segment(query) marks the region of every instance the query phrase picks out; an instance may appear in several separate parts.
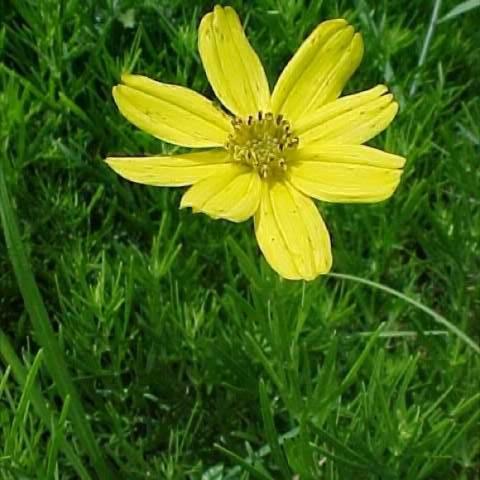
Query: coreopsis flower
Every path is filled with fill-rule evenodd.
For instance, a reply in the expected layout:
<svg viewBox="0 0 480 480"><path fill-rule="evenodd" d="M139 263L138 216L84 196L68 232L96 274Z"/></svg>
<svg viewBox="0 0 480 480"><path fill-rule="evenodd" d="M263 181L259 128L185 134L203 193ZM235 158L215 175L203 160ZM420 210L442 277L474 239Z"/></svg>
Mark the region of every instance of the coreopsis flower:
<svg viewBox="0 0 480 480"><path fill-rule="evenodd" d="M218 218L241 222L253 217L256 237L260 248L271 267L285 278L310 280L329 271L332 264L331 245L328 230L312 198L327 202L378 202L391 196L399 183L405 158L362 145L385 129L397 114L398 106L384 85L338 99L347 81L361 62L363 51L362 37L343 19L327 20L316 27L286 66L271 93L262 64L246 37L237 14L232 8L216 6L200 23L198 41L200 56L209 81L225 111L203 96L187 88L158 82L143 76L124 74L121 83L113 88L113 95L120 112L137 127L164 141L181 146L202 149L196 152L167 156L108 158L107 163L121 176L134 182L159 186L191 186L182 197L181 206Z"/></svg>

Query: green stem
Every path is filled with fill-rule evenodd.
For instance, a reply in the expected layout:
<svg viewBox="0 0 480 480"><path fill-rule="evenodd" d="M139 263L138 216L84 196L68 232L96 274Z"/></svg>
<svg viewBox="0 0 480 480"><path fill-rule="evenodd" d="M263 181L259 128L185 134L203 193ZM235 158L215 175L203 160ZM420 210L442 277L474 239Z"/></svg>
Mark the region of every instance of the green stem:
<svg viewBox="0 0 480 480"><path fill-rule="evenodd" d="M0 213L7 249L27 311L31 320L36 337L45 354L45 362L51 376L58 390L64 401L68 395L71 401L69 416L77 436L83 447L88 454L99 478L104 479L111 479L112 475L100 451L88 421L77 391L66 366L66 362L49 319L46 309L36 283L25 252L14 211L11 204L5 177L5 170L0 168Z"/></svg>
<svg viewBox="0 0 480 480"><path fill-rule="evenodd" d="M361 278L353 275L337 273L329 273L328 276L346 280L348 280L370 286L388 293L399 298L421 310L433 318L433 320L442 325L473 349L476 353L480 353L480 346L466 334L444 317L420 302L417 301L394 289L379 283Z"/></svg>

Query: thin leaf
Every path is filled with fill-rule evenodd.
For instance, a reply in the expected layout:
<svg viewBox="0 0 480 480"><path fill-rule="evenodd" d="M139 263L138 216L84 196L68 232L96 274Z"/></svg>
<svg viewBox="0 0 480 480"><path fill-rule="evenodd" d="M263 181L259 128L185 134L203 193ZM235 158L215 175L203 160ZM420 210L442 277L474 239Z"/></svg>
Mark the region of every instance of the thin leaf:
<svg viewBox="0 0 480 480"><path fill-rule="evenodd" d="M259 386L259 393L261 410L266 436L271 449L272 455L278 467L286 479L291 479L291 474L290 470L280 446L278 439L278 435L275 426L273 416L271 411L269 399L268 398L264 381L260 379Z"/></svg>
<svg viewBox="0 0 480 480"><path fill-rule="evenodd" d="M480 7L480 0L466 0L456 6L452 9L444 16L436 23L442 23L464 14L476 8Z"/></svg>
<svg viewBox="0 0 480 480"><path fill-rule="evenodd" d="M259 470L253 465L236 454L223 447L218 444L214 444L214 447L229 457L234 461L240 465L247 471L255 478L259 480L275 480L271 476Z"/></svg>
<svg viewBox="0 0 480 480"><path fill-rule="evenodd" d="M27 373L26 369L18 357L5 334L0 329L0 354L5 362L8 366L7 372L11 370L15 379L20 386L24 388L27 377ZM30 400L37 414L47 429L51 429L54 421L53 414L49 409L49 404L43 397L37 385L33 384L30 390ZM64 437L59 444L62 450L70 463L82 480L91 480L91 477L79 458Z"/></svg>
<svg viewBox="0 0 480 480"><path fill-rule="evenodd" d="M438 323L442 325L468 345L476 352L480 354L480 346L462 331L445 318L428 307L417 301L396 290L376 282L364 279L363 278L347 274L331 273L329 275L331 277L354 281L360 283L379 289L399 298L421 310L430 316Z"/></svg>
<svg viewBox="0 0 480 480"><path fill-rule="evenodd" d="M0 216L8 252L26 308L29 314L37 338L45 353L45 363L64 401L67 396L71 396L71 404L70 415L76 434L83 447L88 454L99 476L106 479L114 478L106 464L89 424L79 396L66 366L66 361L60 348L29 264L26 255L15 215L10 201L10 197L7 187L4 170L0 168Z"/></svg>

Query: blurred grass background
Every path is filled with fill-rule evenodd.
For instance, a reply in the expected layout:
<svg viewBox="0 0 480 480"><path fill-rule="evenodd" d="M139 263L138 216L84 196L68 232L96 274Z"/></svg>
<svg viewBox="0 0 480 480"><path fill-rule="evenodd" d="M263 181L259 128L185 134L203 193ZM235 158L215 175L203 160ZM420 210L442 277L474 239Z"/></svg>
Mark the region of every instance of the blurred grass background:
<svg viewBox="0 0 480 480"><path fill-rule="evenodd" d="M408 157L402 184L392 199L377 205L319 205L333 237L334 271L348 276L327 276L310 283L281 281L260 257L250 223L237 225L177 210L182 190L138 186L120 179L101 162L107 154L171 153L174 149L134 128L118 113L109 92L124 70L193 88L213 98L196 51L198 22L214 4L205 1L157 0L0 0L0 208L5 236L0 238L0 479L316 479L480 479L479 393L480 235L480 61L480 10L476 1L401 2L277 0L233 1L265 66L271 85L302 40L321 20L342 16L363 33L367 50L361 67L347 86L346 94L387 82L402 105L396 121L373 144Z"/></svg>

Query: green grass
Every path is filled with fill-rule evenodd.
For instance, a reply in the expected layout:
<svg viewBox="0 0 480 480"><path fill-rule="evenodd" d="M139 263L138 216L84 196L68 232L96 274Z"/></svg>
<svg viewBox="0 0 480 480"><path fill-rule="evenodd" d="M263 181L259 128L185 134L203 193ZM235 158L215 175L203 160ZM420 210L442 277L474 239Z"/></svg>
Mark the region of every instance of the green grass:
<svg viewBox="0 0 480 480"><path fill-rule="evenodd" d="M387 81L401 103L401 111L391 128L372 143L407 157L406 171L398 191L388 202L372 205L319 205L333 237L334 274L309 283L281 281L260 256L250 223L237 225L177 210L182 190L137 186L118 177L101 160L108 154L173 152L173 148L133 128L118 112L109 93L123 70L134 71L212 95L195 48L199 18L211 8L210 2L107 0L59 1L0 0L0 213L4 235L0 235L0 479L192 479L197 480L276 479L478 479L480 475L480 328L480 186L479 8L466 8L476 3L450 0L428 2L265 0L254 2L232 1L266 67L271 84L306 35L321 19L346 16L364 35L367 55L346 91L355 92ZM435 4L440 22L431 22Z"/></svg>

